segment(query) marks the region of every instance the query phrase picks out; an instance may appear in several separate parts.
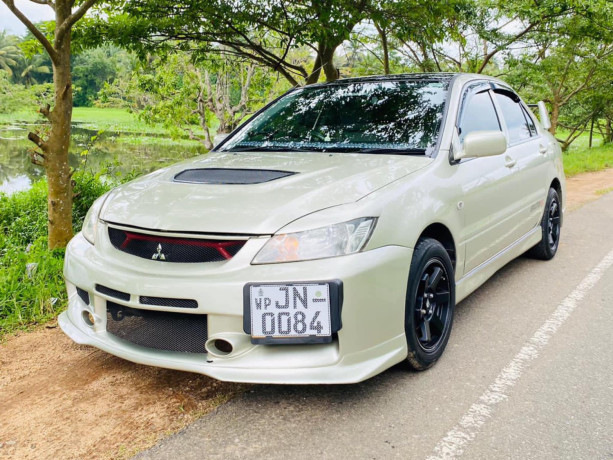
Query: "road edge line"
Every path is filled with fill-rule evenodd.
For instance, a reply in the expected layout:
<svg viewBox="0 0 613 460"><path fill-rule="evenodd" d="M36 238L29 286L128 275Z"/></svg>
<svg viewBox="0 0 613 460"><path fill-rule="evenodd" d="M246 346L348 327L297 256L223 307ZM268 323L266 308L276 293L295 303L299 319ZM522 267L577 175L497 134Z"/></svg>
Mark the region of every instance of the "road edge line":
<svg viewBox="0 0 613 460"><path fill-rule="evenodd" d="M511 389L519 380L525 368L538 356L540 351L545 348L551 338L570 316L587 294L596 284L613 264L613 249L585 276L585 277L569 295L563 299L556 309L534 334L531 338L527 340L512 360L503 368L494 381L460 419L458 423L437 443L427 460L451 459L460 457L469 443L475 439L480 429L493 414L495 406L508 398L508 394Z"/></svg>

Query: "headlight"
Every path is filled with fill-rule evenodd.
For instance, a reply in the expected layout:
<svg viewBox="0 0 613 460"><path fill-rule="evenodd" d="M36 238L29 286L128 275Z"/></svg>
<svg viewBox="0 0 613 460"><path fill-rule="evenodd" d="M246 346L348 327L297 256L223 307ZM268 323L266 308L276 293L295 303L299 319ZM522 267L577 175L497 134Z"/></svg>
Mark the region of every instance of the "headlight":
<svg viewBox="0 0 613 460"><path fill-rule="evenodd" d="M266 243L253 260L252 264L262 264L319 259L350 254L358 252L365 246L375 226L376 218L372 217L367 217L312 230L301 232L275 235Z"/></svg>
<svg viewBox="0 0 613 460"><path fill-rule="evenodd" d="M107 193L95 200L85 216L81 232L85 239L91 243L91 244L95 244L95 238L99 216L102 207L105 201L109 194Z"/></svg>

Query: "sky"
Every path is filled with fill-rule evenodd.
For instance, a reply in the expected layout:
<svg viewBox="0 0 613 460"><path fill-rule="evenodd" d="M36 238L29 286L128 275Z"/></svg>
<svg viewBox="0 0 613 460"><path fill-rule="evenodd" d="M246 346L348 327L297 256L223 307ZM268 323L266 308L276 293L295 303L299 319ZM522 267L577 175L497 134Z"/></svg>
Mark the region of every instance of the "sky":
<svg viewBox="0 0 613 460"><path fill-rule="evenodd" d="M54 12L49 6L37 4L27 0L15 0L16 7L21 11L34 23L39 21L50 20L54 18ZM6 6L3 2L0 1L0 30L5 30L14 35L24 35L26 32L26 28L13 14Z"/></svg>

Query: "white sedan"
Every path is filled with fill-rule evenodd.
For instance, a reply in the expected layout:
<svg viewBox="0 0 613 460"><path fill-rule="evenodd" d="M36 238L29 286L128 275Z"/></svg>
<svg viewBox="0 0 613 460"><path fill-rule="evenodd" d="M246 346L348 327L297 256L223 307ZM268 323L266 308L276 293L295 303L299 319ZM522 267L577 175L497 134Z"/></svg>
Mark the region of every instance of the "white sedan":
<svg viewBox="0 0 613 460"><path fill-rule="evenodd" d="M201 373L221 380L264 383L358 383L404 360L411 369L426 370L440 358L450 338L455 306L505 264L527 251L539 259L552 259L559 245L565 186L560 147L548 131L546 107L540 102L540 123L512 89L499 79L467 74L410 74L352 79L293 89L255 114L210 153L155 172L112 190L94 203L79 234L68 245L64 266L70 305L60 317L61 328L72 339L138 363Z"/></svg>

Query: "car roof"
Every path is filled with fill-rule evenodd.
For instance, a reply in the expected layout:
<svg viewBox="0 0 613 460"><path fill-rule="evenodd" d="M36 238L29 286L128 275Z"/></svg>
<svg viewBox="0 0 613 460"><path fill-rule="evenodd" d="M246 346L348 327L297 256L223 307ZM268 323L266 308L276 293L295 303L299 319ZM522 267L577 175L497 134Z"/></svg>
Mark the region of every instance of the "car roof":
<svg viewBox="0 0 613 460"><path fill-rule="evenodd" d="M498 83L505 83L496 78L481 74L454 72L433 72L429 73L410 73L382 75L376 75L360 77L342 78L332 82L325 82L309 86L314 87L341 85L355 83L374 82L397 81L438 81L450 83L454 80L460 80L462 83L473 80L487 80Z"/></svg>

